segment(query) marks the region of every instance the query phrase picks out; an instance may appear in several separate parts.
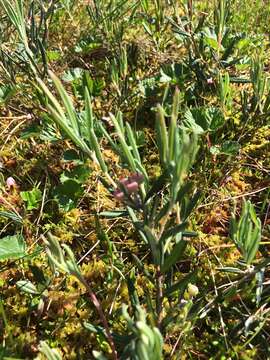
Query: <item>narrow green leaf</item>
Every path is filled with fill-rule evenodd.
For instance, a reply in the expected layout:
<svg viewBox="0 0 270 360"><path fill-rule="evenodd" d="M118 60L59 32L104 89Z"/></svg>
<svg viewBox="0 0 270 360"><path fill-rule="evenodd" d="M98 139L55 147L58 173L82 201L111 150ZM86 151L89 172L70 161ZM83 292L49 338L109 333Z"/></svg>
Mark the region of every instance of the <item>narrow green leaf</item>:
<svg viewBox="0 0 270 360"><path fill-rule="evenodd" d="M166 257L163 266L161 267L161 271L163 274L165 273L174 265L178 262L183 255L187 244L187 242L183 240L182 240L176 244L169 255Z"/></svg>
<svg viewBox="0 0 270 360"><path fill-rule="evenodd" d="M18 224L22 225L23 221L22 217L15 213L16 212L8 211L0 211L0 218L1 216L9 219L17 223Z"/></svg>
<svg viewBox="0 0 270 360"><path fill-rule="evenodd" d="M158 177L153 183L151 188L150 189L147 193L145 198L145 202L146 202L152 197L155 195L156 195L163 189L167 182L167 181L169 178L167 171L166 171Z"/></svg>
<svg viewBox="0 0 270 360"><path fill-rule="evenodd" d="M35 295L39 294L39 292L36 287L31 281L27 280L21 280L16 282L16 285L20 291L26 293L30 294Z"/></svg>
<svg viewBox="0 0 270 360"><path fill-rule="evenodd" d="M48 98L52 105L54 110L58 113L59 118L63 120L66 120L66 117L61 105L60 104L55 97L44 83L41 79L37 78L37 81L39 85L45 94Z"/></svg>
<svg viewBox="0 0 270 360"><path fill-rule="evenodd" d="M255 209L250 201L244 201L240 218L237 223L234 215L232 215L230 226L230 236L237 246L247 264L250 265L254 259L258 250L261 239L261 224L260 220L256 215Z"/></svg>
<svg viewBox="0 0 270 360"><path fill-rule="evenodd" d="M168 137L165 120L164 115L164 111L160 104L159 106L158 104L157 111L156 129L157 137L157 142L159 150L161 164L166 167L168 162Z"/></svg>
<svg viewBox="0 0 270 360"><path fill-rule="evenodd" d="M96 137L95 133L93 129L90 129L90 136L91 142L97 158L99 164L103 172L106 173L108 172L108 169L106 164L103 158L103 156L101 152L99 144Z"/></svg>
<svg viewBox="0 0 270 360"><path fill-rule="evenodd" d="M186 220L194 209L201 195L201 192L197 191L190 200L187 204L185 210L183 214L181 214L182 216L182 220Z"/></svg>
<svg viewBox="0 0 270 360"><path fill-rule="evenodd" d="M122 152L120 147L114 142L109 134L101 122L99 122L98 125L99 130L101 130L101 131L109 143L112 148L115 152L117 154L120 156L122 155Z"/></svg>
<svg viewBox="0 0 270 360"><path fill-rule="evenodd" d="M184 231L182 232L182 236L183 238L187 237L185 238L190 238L197 237L198 235L198 233L191 231Z"/></svg>
<svg viewBox="0 0 270 360"><path fill-rule="evenodd" d="M164 232L159 241L161 242L159 243L163 243L170 237L172 237L178 234L179 233L184 231L187 226L187 222L185 222L175 226Z"/></svg>
<svg viewBox="0 0 270 360"><path fill-rule="evenodd" d="M66 111L72 126L73 130L78 136L80 133L79 124L77 116L71 99L64 88L57 76L50 71L49 70L49 74L63 102Z"/></svg>
<svg viewBox="0 0 270 360"><path fill-rule="evenodd" d="M87 88L85 88L85 108L86 126L89 140L90 138L90 130L93 129L93 114L91 101L89 92Z"/></svg>
<svg viewBox="0 0 270 360"><path fill-rule="evenodd" d="M131 168L132 171L136 172L136 166L134 160L134 158L131 152L127 143L126 142L124 134L122 130L122 124L119 124L117 120L112 113L111 115L111 119L113 123L117 133L122 149L123 152L126 158L126 160Z"/></svg>
<svg viewBox="0 0 270 360"><path fill-rule="evenodd" d="M196 281L197 275L197 270L188 274L180 280L167 288L164 292L164 296L168 296L172 294L176 291L179 291L180 293L180 294L184 292L185 289L189 283L193 283Z"/></svg>
<svg viewBox="0 0 270 360"><path fill-rule="evenodd" d="M158 244L158 240L151 230L148 226L144 225L143 230L143 232L148 241L149 246L150 244L153 260L154 264L158 265L160 262L160 252Z"/></svg>
<svg viewBox="0 0 270 360"><path fill-rule="evenodd" d="M249 247L248 251L247 262L249 264L253 261L255 257L259 247L261 239L261 228L260 226L256 228L255 229L253 233L253 240Z"/></svg>
<svg viewBox="0 0 270 360"><path fill-rule="evenodd" d="M83 141L83 139L79 136L78 131L74 131L73 127L72 127L67 119L62 107L55 97L43 82L42 80L38 78L37 81L40 86L45 94L48 98L51 104L47 105L49 111L52 115L55 121L59 126L67 135L74 143L76 145L83 151L89 155L91 156L91 151L87 144Z"/></svg>
<svg viewBox="0 0 270 360"><path fill-rule="evenodd" d="M138 219L133 209L129 207L127 207L128 212L131 219L136 229L139 233L145 244L148 244L148 241L146 236L142 230L143 225L137 226L137 224L141 224Z"/></svg>
<svg viewBox="0 0 270 360"><path fill-rule="evenodd" d="M87 144L83 141L83 139L76 135L69 126L67 122L65 116L63 119L56 110L50 105L49 105L47 106L53 117L55 121L66 134L73 142L76 146L89 155L91 155L91 151Z"/></svg>
<svg viewBox="0 0 270 360"><path fill-rule="evenodd" d="M239 274L244 274L244 271L240 269L233 267L220 267L222 268L217 268L217 270L224 272Z"/></svg>
<svg viewBox="0 0 270 360"><path fill-rule="evenodd" d="M138 150L138 146L132 130L130 125L128 124L130 123L126 123L126 127L128 139L130 144L132 148L132 149L135 159L137 159L138 162L141 163L141 160L140 155Z"/></svg>
<svg viewBox="0 0 270 360"><path fill-rule="evenodd" d="M177 130L178 132L177 126L177 122L179 103L179 91L180 90L176 89L173 100L172 114L171 115L169 131L169 139L168 143L169 153L169 160L171 161L175 159L175 155L176 135Z"/></svg>
<svg viewBox="0 0 270 360"><path fill-rule="evenodd" d="M115 218L124 217L128 216L128 212L125 210L118 210L113 211L105 211L98 214L100 216L108 218Z"/></svg>

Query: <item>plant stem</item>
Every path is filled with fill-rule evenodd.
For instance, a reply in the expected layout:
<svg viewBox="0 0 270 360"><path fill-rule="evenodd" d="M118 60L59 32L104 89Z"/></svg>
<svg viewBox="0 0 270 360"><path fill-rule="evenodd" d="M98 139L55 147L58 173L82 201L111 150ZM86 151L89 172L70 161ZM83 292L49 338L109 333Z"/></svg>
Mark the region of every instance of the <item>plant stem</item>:
<svg viewBox="0 0 270 360"><path fill-rule="evenodd" d="M188 13L191 26L190 24L191 28L192 27L192 23L193 11L193 0L188 0Z"/></svg>
<svg viewBox="0 0 270 360"><path fill-rule="evenodd" d="M162 320L162 311L163 293L163 275L160 270L160 268L158 265L156 276L156 287L157 291L156 296L156 303L157 321L157 325L160 330L160 328Z"/></svg>
<svg viewBox="0 0 270 360"><path fill-rule="evenodd" d="M100 303L95 294L87 282L83 277L80 277L80 281L82 282L86 289L89 294L89 296L98 313L104 327L105 332L106 336L111 348L112 352L112 356L114 360L118 360L117 352L114 343L112 336L110 332L108 323L105 316Z"/></svg>

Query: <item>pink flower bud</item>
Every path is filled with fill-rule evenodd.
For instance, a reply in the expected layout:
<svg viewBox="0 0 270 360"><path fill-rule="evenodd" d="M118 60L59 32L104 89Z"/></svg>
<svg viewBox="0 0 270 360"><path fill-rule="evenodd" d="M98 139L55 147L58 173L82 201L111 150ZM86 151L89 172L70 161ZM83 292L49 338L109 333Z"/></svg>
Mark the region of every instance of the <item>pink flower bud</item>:
<svg viewBox="0 0 270 360"><path fill-rule="evenodd" d="M129 178L131 181L134 181L138 183L139 184L141 184L144 180L144 176L141 174L137 172L137 173L132 174Z"/></svg>
<svg viewBox="0 0 270 360"><path fill-rule="evenodd" d="M139 189L139 185L144 181L144 178L142 174L138 173L131 174L129 177L120 179L119 182L125 189L127 194L137 193ZM113 194L116 199L121 201L125 200L125 194L122 188L120 187L116 189Z"/></svg>
<svg viewBox="0 0 270 360"><path fill-rule="evenodd" d="M125 196L123 192L119 189L116 189L113 193L113 195L117 200L122 201L123 201Z"/></svg>
<svg viewBox="0 0 270 360"><path fill-rule="evenodd" d="M139 187L139 184L137 182L133 181L134 182L131 182L126 185L126 189L129 194L133 193L138 191Z"/></svg>
<svg viewBox="0 0 270 360"><path fill-rule="evenodd" d="M136 183L141 184L144 180L144 176L142 174L138 173L134 173L129 176L130 177L120 179L120 183L125 186L132 182L138 182Z"/></svg>
<svg viewBox="0 0 270 360"><path fill-rule="evenodd" d="M211 77L207 79L207 84L211 85L214 84L213 78Z"/></svg>
<svg viewBox="0 0 270 360"><path fill-rule="evenodd" d="M129 178L123 178L118 181L124 186L126 186L129 182Z"/></svg>
<svg viewBox="0 0 270 360"><path fill-rule="evenodd" d="M9 189L13 188L17 186L16 182L13 177L8 177L6 181L6 185L8 188Z"/></svg>

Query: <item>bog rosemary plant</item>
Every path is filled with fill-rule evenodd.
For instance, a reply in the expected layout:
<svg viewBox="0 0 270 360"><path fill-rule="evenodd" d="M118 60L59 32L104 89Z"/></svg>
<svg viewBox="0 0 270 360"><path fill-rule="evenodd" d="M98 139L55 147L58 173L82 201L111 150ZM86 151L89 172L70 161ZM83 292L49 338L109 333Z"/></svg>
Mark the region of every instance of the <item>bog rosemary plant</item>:
<svg viewBox="0 0 270 360"><path fill-rule="evenodd" d="M44 77L47 71L47 61L45 47L45 43L47 39L48 21L53 15L55 3L50 1L46 6L43 2L31 2L29 9L29 18L26 22L26 4L24 0L0 0L0 4L9 21L14 28L18 36L20 46L22 47L24 56L19 56L14 52L13 57L18 57L18 60L23 63L28 70L28 74L34 77L36 76L40 76ZM41 59L42 65L41 67L38 65ZM8 55L7 59L9 59Z"/></svg>
<svg viewBox="0 0 270 360"><path fill-rule="evenodd" d="M154 274L149 276L149 280L154 283L156 290L155 304L149 308L155 321L157 328L161 329L166 316L163 310L164 299L177 290L183 284L174 284L168 281L168 275L173 273L173 268L183 255L189 239L197 234L188 230L188 219L199 197L198 191L189 196L193 184L186 182L186 176L196 155L197 149L197 138L190 128L189 133L180 128L177 121L179 108L179 90L175 93L168 127L166 124L165 113L162 106L157 106L156 133L157 149L159 154L161 173L159 177L151 181L142 161L137 145L136 134L128 123L124 123L121 112L116 115L110 114L110 118L114 128L116 136L109 133L102 123L95 119L92 109L89 94L85 91L85 109L83 118L79 118L70 98L56 76L50 73L51 78L62 101L62 106L42 80L38 79L38 83L48 99L48 109L55 121L66 134L79 148L93 159L100 167L107 181L108 189L122 204L126 209L135 229L140 235L143 242L147 245L151 255L151 261L155 269ZM121 180L113 179L95 132L96 127L100 130L111 148L120 158L123 166L129 168L131 173L129 177ZM136 257L137 265L147 274L142 262ZM107 216L106 212L99 215Z"/></svg>
<svg viewBox="0 0 270 360"><path fill-rule="evenodd" d="M69 0L0 0L1 25L0 78L1 132L3 140L0 153L0 215L1 219L0 254L1 268L0 329L0 358L45 357L49 359L74 358L141 360L179 359L206 356L224 358L269 358L267 343L269 330L269 260L266 241L269 234L269 189L264 177L269 168L266 154L270 103L267 25L259 26L264 16L262 1L245 1L243 7L254 10L234 16L241 1L219 0L209 5L206 1L120 0L81 1ZM95 193L93 188L82 198L84 186L90 184L97 173L102 184L101 203L104 211L93 214L85 206ZM131 117L136 108L136 118L143 122L150 112L156 116L145 136L134 129ZM229 202L251 195L255 202L244 201L239 214L237 202L231 220L230 233L226 232ZM194 210L200 197L194 182L204 188L204 202L193 218ZM249 33L240 24L252 13L254 32ZM79 150L64 149L66 142L59 143L60 133ZM201 137L202 151L196 162L197 137ZM103 231L104 218L118 219ZM47 69L52 68L69 86L69 94L60 79ZM84 294L79 295L73 279L81 283ZM96 334L96 340L82 336L85 330ZM195 240L194 221L201 232L199 241ZM71 281L59 281L59 274L72 277ZM71 236L76 236L71 248L61 242L70 241ZM97 112L103 113L106 107L106 118L98 119ZM48 233L48 228L61 236L61 240ZM129 226L122 242L123 226ZM90 250L88 239L97 241ZM89 165L95 170L89 179ZM108 198L114 209L107 210ZM72 297L63 300L63 291ZM227 244L226 235L236 245ZM43 247L38 244L40 237L44 240ZM221 196L229 192L232 196Z"/></svg>
<svg viewBox="0 0 270 360"><path fill-rule="evenodd" d="M244 201L242 209L241 215L238 222L234 213L232 216L230 227L230 236L238 248L242 255L247 265L249 265L253 262L260 244L261 238L261 221L257 216L254 207L250 201Z"/></svg>

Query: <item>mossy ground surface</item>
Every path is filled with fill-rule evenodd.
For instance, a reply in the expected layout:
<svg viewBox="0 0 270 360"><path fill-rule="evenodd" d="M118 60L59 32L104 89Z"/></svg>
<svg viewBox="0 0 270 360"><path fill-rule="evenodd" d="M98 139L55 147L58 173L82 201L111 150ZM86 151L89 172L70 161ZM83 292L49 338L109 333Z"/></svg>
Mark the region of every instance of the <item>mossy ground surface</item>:
<svg viewBox="0 0 270 360"><path fill-rule="evenodd" d="M157 1L135 7L133 1L121 2L113 1L115 11L109 10L108 2L104 1L104 24L96 24L88 11L93 2L77 1L69 8L58 4L48 23L46 47L47 66L60 78L79 111L83 111L83 90L86 72L91 79L93 88L92 99L94 115L103 122L108 130L114 132L108 114L122 111L124 120L141 133L143 163L153 181L160 173L155 136L155 105L163 101L164 91L169 93L163 104L169 111L175 87L179 88L182 98L179 123L188 108L217 106L224 114L224 123L219 128L203 134L199 141L200 148L189 177L201 192L200 200L189 224L190 230L197 231L198 236L191 239L184 258L177 265L173 274L175 282L191 271L197 270L195 283L200 290L193 311L198 311L215 301L205 316L189 317L180 310L178 297L168 304L164 300L164 310L178 316L177 321L169 324L164 340L164 359L269 359L269 269L265 267L263 295L260 303L256 302L257 279L248 279L226 297L221 290L235 280L234 276L217 270L224 266L235 266L241 255L229 237L229 222L233 209L239 214L243 198L250 199L254 205L263 225L261 245L257 255L257 262L268 257L270 225L269 208L270 135L269 110L253 108L254 88L251 83L230 82L230 98L222 102L218 82L218 74L228 72L232 78L249 78L253 59L258 57L263 65L262 75L268 82L269 72L269 32L270 7L267 1L236 1L227 2L230 9L226 26L232 37L242 36L228 60L229 66L223 66L214 45L199 58L200 69L189 63L189 49L183 37L174 29L173 22L187 22L185 29L189 29L185 4L180 1ZM106 220L97 216L100 212L122 208L100 181L101 172L55 125L42 102L34 80L24 59L18 60L19 39L0 8L3 30L3 65L0 70L0 128L1 194L0 211L17 211L23 220L21 225L5 217L0 217L0 238L21 233L25 239L28 257L0 262L0 359L41 359L38 349L41 340L46 340L51 348L57 348L65 359L93 359L92 349L101 349L109 360L111 355L108 343L102 335L91 333L84 324L101 324L84 288L71 276L53 274L46 255L42 239L49 231L71 247L84 275L98 296L113 331L125 335L126 325L121 313L121 303L130 303L126 279L131 272L135 273L137 293L141 303L145 303L146 292L154 297L156 290L134 262L133 254L142 260L150 273L154 272L148 251L133 228L130 220L123 218ZM214 1L195 1L192 17L193 30L204 16L206 26L215 27ZM120 160L100 134L100 141L104 155L112 170L114 179L130 175L130 169L122 169ZM121 56L121 47L127 50L128 74L116 84L112 75L111 64ZM34 284L41 293L33 295L20 290L16 284L25 278ZM39 189L32 208L22 197L21 193ZM8 177L14 177L17 186L8 188L5 182ZM7 85L13 88L12 95L5 97L1 92ZM161 19L153 3L161 3ZM243 110L243 96L247 97L247 115ZM262 104L269 95L268 86L261 98ZM248 330L245 322L250 318L255 319ZM4 53L8 55L8 64L4 64ZM38 58L38 66L42 67L42 59ZM226 144L232 147L221 150Z"/></svg>

